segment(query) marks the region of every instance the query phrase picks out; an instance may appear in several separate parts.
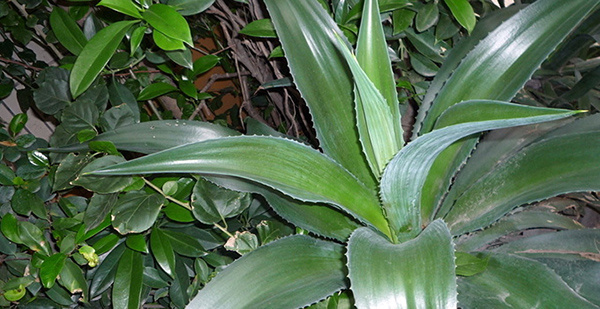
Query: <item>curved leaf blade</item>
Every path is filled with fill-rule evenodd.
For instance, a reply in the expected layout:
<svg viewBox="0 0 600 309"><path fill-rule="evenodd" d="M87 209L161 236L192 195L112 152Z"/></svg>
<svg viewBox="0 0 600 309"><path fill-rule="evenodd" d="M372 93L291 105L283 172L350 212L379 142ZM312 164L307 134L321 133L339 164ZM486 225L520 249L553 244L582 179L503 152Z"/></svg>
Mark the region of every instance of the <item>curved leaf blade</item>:
<svg viewBox="0 0 600 309"><path fill-rule="evenodd" d="M130 249L125 249L125 251L120 258L117 268L112 291L112 304L114 309L122 309L139 308L142 290L143 274L144 265L143 258L141 253Z"/></svg>
<svg viewBox="0 0 600 309"><path fill-rule="evenodd" d="M102 0L96 5L100 6L104 6L126 15L139 19L142 19L142 15L140 14L140 10L135 6L133 1L113 0Z"/></svg>
<svg viewBox="0 0 600 309"><path fill-rule="evenodd" d="M113 143L118 149L143 153L148 154L183 145L221 137L240 135L240 133L226 127L206 122L192 121L168 120L151 121L133 124L128 126L121 127L114 130L100 134L90 141L108 141ZM86 143L54 148L50 148L49 151L60 152L75 152L89 149Z"/></svg>
<svg viewBox="0 0 600 309"><path fill-rule="evenodd" d="M152 230L150 237L150 246L154 257L161 268L169 275L173 278L175 275L175 255L169 238L165 235L163 231L158 228Z"/></svg>
<svg viewBox="0 0 600 309"><path fill-rule="evenodd" d="M474 99L489 99L509 101L530 77L543 61L566 36L600 1L576 0L572 1L552 0L546 1L538 1L519 12L489 34L462 60L436 96L431 108L422 112L426 113L420 133L425 133L431 131L435 122L441 113L450 106L465 100Z"/></svg>
<svg viewBox="0 0 600 309"><path fill-rule="evenodd" d="M557 274L540 262L515 256L502 254L493 254L489 260L486 271L477 275L458 279L459 303L463 306L469 308L599 308L580 296L563 281Z"/></svg>
<svg viewBox="0 0 600 309"><path fill-rule="evenodd" d="M470 33L471 33L476 23L476 19L475 14L468 0L445 0L446 5L449 7L453 15L460 24Z"/></svg>
<svg viewBox="0 0 600 309"><path fill-rule="evenodd" d="M357 229L352 235L349 241L348 256L348 265L352 291L358 308L456 308L457 303L456 280L454 258L454 250L450 233L443 221L438 220L433 222L416 238L400 244L393 244L368 228Z"/></svg>
<svg viewBox="0 0 600 309"><path fill-rule="evenodd" d="M381 210L377 196L373 191L367 188L346 170L328 157L309 147L294 141L274 137L252 136L239 136L205 141L171 149L98 171L93 173L107 175L155 173L198 173L240 177L266 185L299 200L320 203L330 203L353 215L360 220L370 224L381 230L384 234L389 235L389 228ZM266 163L270 169L264 169Z"/></svg>
<svg viewBox="0 0 600 309"><path fill-rule="evenodd" d="M188 308L269 308L275 306L281 308L293 308L302 307L323 299L346 286L345 273L343 262L343 247L336 243L319 240L306 236L297 235L281 239L261 247L245 255L228 266L206 285L190 303Z"/></svg>
<svg viewBox="0 0 600 309"><path fill-rule="evenodd" d="M176 87L170 84L162 82L153 83L141 90L138 96L137 101L144 101L152 99L163 95L178 89Z"/></svg>
<svg viewBox="0 0 600 309"><path fill-rule="evenodd" d="M149 194L143 191L132 191L127 193L117 201L112 212L111 217L113 226L120 234L139 233L144 231L150 228L157 218L161 208L166 203L166 199L157 194Z"/></svg>
<svg viewBox="0 0 600 309"><path fill-rule="evenodd" d="M405 232L410 234L401 237L408 237L418 234L421 224L421 197L423 185L427 179L428 173L436 158L440 153L454 142L462 138L482 131L543 122L565 118L579 112L562 110L559 114L553 114L519 118L509 118L465 123L447 127L431 132L417 139L402 149L387 166L382 177L381 186L381 195L384 207L393 232L399 237Z"/></svg>
<svg viewBox="0 0 600 309"><path fill-rule="evenodd" d="M318 1L284 1L266 0L266 5L280 40L296 85L309 106L317 136L321 147L327 155L347 169L359 179L370 187L375 188L376 183L365 160L356 130L352 96L353 82L345 63L337 48L337 39L334 34L344 37L342 32L323 8ZM328 72L328 74L317 74L313 72Z"/></svg>
<svg viewBox="0 0 600 309"><path fill-rule="evenodd" d="M77 56L79 55L88 41L79 27L76 22L66 11L58 7L54 7L49 19L51 26L56 37L63 46L72 53Z"/></svg>
<svg viewBox="0 0 600 309"><path fill-rule="evenodd" d="M112 56L129 28L139 21L120 21L112 24L101 30L86 44L73 66L70 77L69 84L70 90L73 97L77 97L86 90L100 73Z"/></svg>
<svg viewBox="0 0 600 309"><path fill-rule="evenodd" d="M142 13L143 18L156 30L170 38L188 44L189 46L193 46L193 42L189 26L185 18L172 7L165 4L157 3L152 5Z"/></svg>

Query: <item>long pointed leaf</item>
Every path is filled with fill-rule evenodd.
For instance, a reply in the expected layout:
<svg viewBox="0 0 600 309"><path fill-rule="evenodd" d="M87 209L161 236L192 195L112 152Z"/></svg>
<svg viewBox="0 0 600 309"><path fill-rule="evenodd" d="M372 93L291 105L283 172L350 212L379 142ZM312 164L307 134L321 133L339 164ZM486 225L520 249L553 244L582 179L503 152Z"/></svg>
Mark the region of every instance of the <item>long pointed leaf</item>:
<svg viewBox="0 0 600 309"><path fill-rule="evenodd" d="M69 82L70 90L73 97L77 97L87 89L101 72L112 56L129 28L139 21L121 21L116 22L101 30L87 43L74 63Z"/></svg>
<svg viewBox="0 0 600 309"><path fill-rule="evenodd" d="M381 180L381 194L386 214L393 232L397 237L409 238L419 233L421 225L421 199L422 187L425 182L429 171L438 154L454 142L462 138L478 132L484 131L561 119L577 113L572 111L563 111L559 114L542 115L530 117L501 119L486 121L464 123L436 130L421 137L404 147L394 158L386 168ZM401 233L408 233L402 237Z"/></svg>
<svg viewBox="0 0 600 309"><path fill-rule="evenodd" d="M443 221L439 220L429 225L417 238L401 244L393 244L368 228L361 228L355 231L349 240L348 259L349 276L354 297L358 308L456 308L457 302L454 250L450 233Z"/></svg>
<svg viewBox="0 0 600 309"><path fill-rule="evenodd" d="M466 308L598 308L580 296L563 281L556 273L540 262L515 256L500 254L495 254L490 257L486 271L475 276L460 278L458 282L459 303Z"/></svg>
<svg viewBox="0 0 600 309"><path fill-rule="evenodd" d="M402 142L401 133L396 129L400 126L399 121L395 121L392 117L392 113L385 99L370 80L348 48L340 42L339 47L347 62L352 72L355 82L355 97L357 126L362 147L372 172L379 178L384 167L397 152L401 148Z"/></svg>
<svg viewBox="0 0 600 309"><path fill-rule="evenodd" d="M298 235L285 238L265 245L245 255L231 264L207 284L189 304L188 308L278 308L296 308L305 306L323 299L346 286L345 273L343 262L342 246L338 244Z"/></svg>
<svg viewBox="0 0 600 309"><path fill-rule="evenodd" d="M336 48L337 40L335 33L342 37L342 33L337 26L318 1L294 0L290 1L268 0L265 2L287 58L295 83L309 106L315 128L321 147L326 154L346 168L368 186L375 188L376 182L369 169L363 154L356 129L352 95L353 87L352 79L343 59Z"/></svg>
<svg viewBox="0 0 600 309"><path fill-rule="evenodd" d="M118 149L143 153L148 154L183 145L221 137L240 135L240 133L225 127L206 122L192 121L169 120L151 121L134 124L103 133L90 141L111 141ZM72 152L88 150L87 142L82 144L70 145L58 148L50 148L49 151L58 152Z"/></svg>
<svg viewBox="0 0 600 309"><path fill-rule="evenodd" d="M387 129L392 131L400 148L404 144L402 137L402 128L400 124L400 117L398 97L397 93L389 55L388 48L383 29L377 0L366 0L363 5L363 11L359 33L357 41L356 54L357 61L368 77L387 101L392 122L391 127Z"/></svg>
<svg viewBox="0 0 600 309"><path fill-rule="evenodd" d="M464 180L470 185L464 186L465 182L461 180L460 184L449 198L447 202L454 205L445 217L454 235L457 235L487 226L517 206L555 196L560 194L572 192L595 191L600 190L600 166L597 161L600 154L600 145L589 141L600 139L600 125L596 125L586 131L576 131L568 134L545 138L544 137L513 155L507 158L503 158L485 174L476 179L470 177ZM476 157L474 161L486 160L485 155L481 154Z"/></svg>
<svg viewBox="0 0 600 309"><path fill-rule="evenodd" d="M351 214L361 221L368 223L381 230L384 234L389 235L389 228L381 210L377 196L373 191L367 188L346 170L328 157L309 147L293 141L280 138L255 136L240 136L206 141L171 149L98 171L93 173L108 175L154 173L197 173L236 176L254 181L271 187L299 200L320 203L329 203Z"/></svg>
<svg viewBox="0 0 600 309"><path fill-rule="evenodd" d="M478 99L510 100L531 76L541 63L566 36L600 1L596 0L574 0L570 1L556 0L547 0L536 2L516 14L496 29L490 33L464 58L437 95L423 122L422 133L430 131L439 115L450 106L465 100Z"/></svg>

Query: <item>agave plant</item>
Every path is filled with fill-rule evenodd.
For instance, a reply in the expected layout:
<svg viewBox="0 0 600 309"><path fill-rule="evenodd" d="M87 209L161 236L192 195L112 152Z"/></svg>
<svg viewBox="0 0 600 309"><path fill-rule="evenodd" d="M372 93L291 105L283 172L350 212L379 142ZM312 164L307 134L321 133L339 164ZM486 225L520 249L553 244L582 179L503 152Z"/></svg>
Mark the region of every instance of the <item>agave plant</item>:
<svg viewBox="0 0 600 309"><path fill-rule="evenodd" d="M280 216L311 234L281 238L242 256L214 277L188 305L192 308L294 308L319 303L337 308L346 305L361 308L536 308L596 308L600 303L597 279L600 234L546 208L523 205L565 193L600 190L599 119L574 111L525 106L508 103L550 53L600 2L595 0L540 0L531 5L502 11L479 22L474 31L450 52L425 96L410 141L403 140L397 96L377 1L365 0L357 44L354 50L318 1L290 0L265 0L296 85L309 106L319 143L319 149L280 136L240 135L207 123L187 122L177 127L167 122L144 123L100 135L96 139L112 141L117 147L153 154L96 171L98 175L166 173L194 173L226 188L261 194ZM504 235L530 228L549 228L562 231L523 238L497 246L488 245ZM480 132L495 130L481 137Z"/></svg>

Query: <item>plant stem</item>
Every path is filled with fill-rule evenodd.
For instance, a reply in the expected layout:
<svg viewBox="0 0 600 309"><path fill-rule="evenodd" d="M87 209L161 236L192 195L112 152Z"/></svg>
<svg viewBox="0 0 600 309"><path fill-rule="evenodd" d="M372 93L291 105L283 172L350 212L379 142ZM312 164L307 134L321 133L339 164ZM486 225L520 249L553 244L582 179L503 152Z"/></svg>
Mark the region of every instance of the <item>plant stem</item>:
<svg viewBox="0 0 600 309"><path fill-rule="evenodd" d="M231 234L231 233L227 231L227 229L221 226L217 223L215 223L214 226L221 230L223 232L230 237L234 237L235 236Z"/></svg>
<svg viewBox="0 0 600 309"><path fill-rule="evenodd" d="M147 185L159 193L168 200L191 211L192 211L192 208L190 204L176 199L172 197L167 195L158 187L143 177L142 178L146 184Z"/></svg>

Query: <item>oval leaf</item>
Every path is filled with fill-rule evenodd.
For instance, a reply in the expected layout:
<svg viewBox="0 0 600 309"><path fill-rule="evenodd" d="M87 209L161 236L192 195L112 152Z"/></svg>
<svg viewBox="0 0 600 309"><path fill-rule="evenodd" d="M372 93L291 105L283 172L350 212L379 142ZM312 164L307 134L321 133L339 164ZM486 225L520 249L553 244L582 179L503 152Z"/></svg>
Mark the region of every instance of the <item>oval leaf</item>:
<svg viewBox="0 0 600 309"><path fill-rule="evenodd" d="M142 232L150 228L154 223L159 213L162 206L167 203L163 196L156 194L149 194L143 191L132 191L127 193L119 199L113 209L111 217L114 228L121 234L136 233Z"/></svg>
<svg viewBox="0 0 600 309"><path fill-rule="evenodd" d="M142 14L145 21L147 21L152 27L171 39L186 43L190 46L193 46L193 43L189 26L185 18L172 7L168 5L158 3L152 5L146 10Z"/></svg>
<svg viewBox="0 0 600 309"><path fill-rule="evenodd" d="M139 308L143 284L143 274L144 266L142 254L138 252L128 249L127 248L119 260L112 290L112 304L114 309L124 309Z"/></svg>
<svg viewBox="0 0 600 309"><path fill-rule="evenodd" d="M77 56L81 53L88 41L83 32L74 19L65 11L59 7L54 7L49 19L50 25L56 37L63 46L72 53Z"/></svg>

